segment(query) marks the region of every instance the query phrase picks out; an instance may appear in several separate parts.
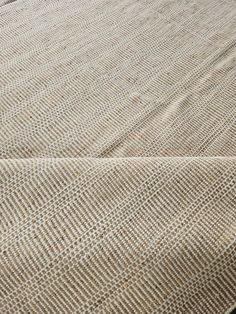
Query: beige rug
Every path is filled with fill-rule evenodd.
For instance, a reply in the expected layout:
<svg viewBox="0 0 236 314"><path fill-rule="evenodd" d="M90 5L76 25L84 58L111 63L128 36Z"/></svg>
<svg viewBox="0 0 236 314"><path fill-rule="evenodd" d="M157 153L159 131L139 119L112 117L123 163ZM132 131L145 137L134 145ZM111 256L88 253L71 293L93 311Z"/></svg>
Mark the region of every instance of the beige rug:
<svg viewBox="0 0 236 314"><path fill-rule="evenodd" d="M106 314L225 314L236 305L236 0L22 0L10 1L0 0L0 314L102 313Z"/></svg>

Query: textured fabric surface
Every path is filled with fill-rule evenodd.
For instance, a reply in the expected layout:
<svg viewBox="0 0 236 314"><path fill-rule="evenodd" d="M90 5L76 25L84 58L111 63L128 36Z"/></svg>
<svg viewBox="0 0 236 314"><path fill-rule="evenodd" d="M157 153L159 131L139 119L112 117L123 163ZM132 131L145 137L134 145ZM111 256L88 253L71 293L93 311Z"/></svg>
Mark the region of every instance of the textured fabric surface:
<svg viewBox="0 0 236 314"><path fill-rule="evenodd" d="M0 313L47 313L182 314L226 314L236 303L236 28L236 0L49 0L0 0Z"/></svg>

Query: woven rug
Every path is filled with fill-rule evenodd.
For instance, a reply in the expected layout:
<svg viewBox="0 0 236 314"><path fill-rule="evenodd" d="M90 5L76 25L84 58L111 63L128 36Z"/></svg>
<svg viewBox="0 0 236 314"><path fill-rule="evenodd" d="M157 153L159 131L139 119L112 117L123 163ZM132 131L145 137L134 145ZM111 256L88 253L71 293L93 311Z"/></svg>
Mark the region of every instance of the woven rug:
<svg viewBox="0 0 236 314"><path fill-rule="evenodd" d="M12 1L0 0L0 313L7 314L79 314L84 313L121 314L226 314L236 306L236 0L18 0Z"/></svg>

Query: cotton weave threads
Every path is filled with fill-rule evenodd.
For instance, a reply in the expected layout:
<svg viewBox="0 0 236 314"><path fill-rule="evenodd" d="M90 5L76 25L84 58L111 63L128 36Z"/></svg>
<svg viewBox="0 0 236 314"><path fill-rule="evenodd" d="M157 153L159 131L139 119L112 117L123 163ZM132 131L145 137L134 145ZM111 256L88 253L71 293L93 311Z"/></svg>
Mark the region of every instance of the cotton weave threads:
<svg viewBox="0 0 236 314"><path fill-rule="evenodd" d="M0 52L0 307L0 313L138 313L224 314L235 304L236 296L236 211L235 204L236 188L235 75L235 39L236 5L233 1L136 1L132 0L116 1L58 1L19 0L5 5L0 0L0 38L2 45Z"/></svg>

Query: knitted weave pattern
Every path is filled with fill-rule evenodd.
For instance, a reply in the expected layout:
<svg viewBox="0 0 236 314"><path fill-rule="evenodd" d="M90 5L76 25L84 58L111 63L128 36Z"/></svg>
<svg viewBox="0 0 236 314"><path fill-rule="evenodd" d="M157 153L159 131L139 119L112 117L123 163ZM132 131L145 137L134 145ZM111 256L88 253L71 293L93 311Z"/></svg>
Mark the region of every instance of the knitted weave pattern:
<svg viewBox="0 0 236 314"><path fill-rule="evenodd" d="M120 314L224 314L236 306L236 1L230 0L0 0L0 314L79 314L83 313Z"/></svg>

